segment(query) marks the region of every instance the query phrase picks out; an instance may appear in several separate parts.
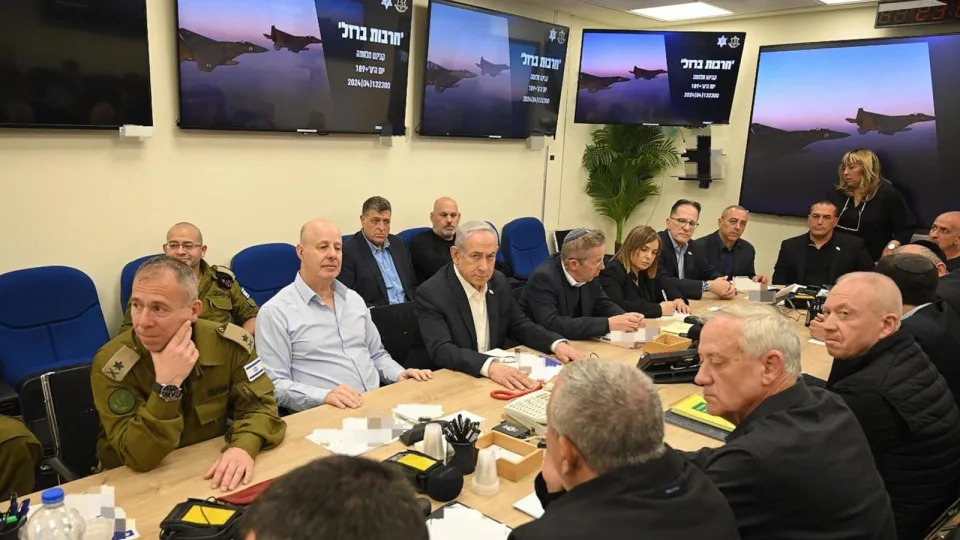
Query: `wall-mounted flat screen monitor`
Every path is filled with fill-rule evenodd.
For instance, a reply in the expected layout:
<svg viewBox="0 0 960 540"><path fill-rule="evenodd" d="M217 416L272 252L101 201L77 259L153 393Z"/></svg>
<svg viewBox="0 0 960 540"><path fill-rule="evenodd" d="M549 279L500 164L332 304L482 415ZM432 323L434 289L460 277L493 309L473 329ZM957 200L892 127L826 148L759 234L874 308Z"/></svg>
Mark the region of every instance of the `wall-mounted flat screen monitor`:
<svg viewBox="0 0 960 540"><path fill-rule="evenodd" d="M402 133L404 124L412 6L411 0L177 0L177 37L179 57L180 111L179 125L183 128L323 133Z"/></svg>
<svg viewBox="0 0 960 540"><path fill-rule="evenodd" d="M428 42L424 74L420 135L525 138L535 134L554 135L557 129L569 31L568 27L446 1L430 1Z"/></svg>
<svg viewBox="0 0 960 540"><path fill-rule="evenodd" d="M761 47L739 202L751 211L771 214L806 216L812 203L823 199L839 180L838 168L846 151L863 148L874 150L880 159L882 176L892 182L904 195L919 225L929 226L940 212L957 209L960 204L960 182L956 181L960 165L960 49L960 33L935 36L877 39Z"/></svg>
<svg viewBox="0 0 960 540"><path fill-rule="evenodd" d="M728 123L746 36L744 32L674 32L599 30L584 30L577 93L575 122L593 124L651 124L677 126L697 126Z"/></svg>
<svg viewBox="0 0 960 540"><path fill-rule="evenodd" d="M116 128L125 124L153 125L145 0L0 0L0 127Z"/></svg>

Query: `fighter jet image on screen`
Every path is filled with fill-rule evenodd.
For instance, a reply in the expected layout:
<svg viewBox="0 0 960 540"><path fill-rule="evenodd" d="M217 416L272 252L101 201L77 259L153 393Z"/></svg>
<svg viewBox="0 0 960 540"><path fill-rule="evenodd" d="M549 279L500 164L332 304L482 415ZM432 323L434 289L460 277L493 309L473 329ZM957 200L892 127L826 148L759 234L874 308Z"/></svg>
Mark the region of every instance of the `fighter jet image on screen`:
<svg viewBox="0 0 960 540"><path fill-rule="evenodd" d="M808 146L816 142L849 137L849 134L824 128L795 131L787 131L753 122L750 126L750 135L749 142L750 150L773 154L787 154L801 152Z"/></svg>
<svg viewBox="0 0 960 540"><path fill-rule="evenodd" d="M238 56L249 53L262 53L268 50L264 47L248 42L217 41L186 29L181 28L178 32L180 44L179 50L180 62L195 61L199 71L210 72L219 66L232 66L240 64L234 59Z"/></svg>
<svg viewBox="0 0 960 540"><path fill-rule="evenodd" d="M481 57L480 62L481 63L475 64L481 71L481 76L488 75L491 77L496 77L502 72L511 68L505 64L495 64L488 61Z"/></svg>
<svg viewBox="0 0 960 540"><path fill-rule="evenodd" d="M892 116L866 111L859 107L856 118L846 118L846 122L857 124L859 134L864 135L872 131L876 131L880 134L892 136L896 133L902 132L911 131L910 125L919 122L933 121L936 117L921 113L916 113L905 115Z"/></svg>
<svg viewBox="0 0 960 540"><path fill-rule="evenodd" d="M428 61L426 75L426 86L434 86L437 93L442 93L446 90L452 88L458 88L460 80L474 78L478 75L468 70L451 70L432 62Z"/></svg>
<svg viewBox="0 0 960 540"><path fill-rule="evenodd" d="M614 84L622 82L627 82L629 79L619 76L602 77L589 74L590 73L580 72L579 77L578 89L586 90L591 93L595 93L599 91L608 89Z"/></svg>
<svg viewBox="0 0 960 540"><path fill-rule="evenodd" d="M667 70L656 69L654 70L649 70L645 69L635 66L633 70L628 73L633 73L635 81L637 79L651 80L662 74L666 74Z"/></svg>
<svg viewBox="0 0 960 540"><path fill-rule="evenodd" d="M293 35L278 29L274 26L271 26L271 30L269 34L266 33L262 35L274 42L274 49L278 51L286 47L290 52L297 53L307 50L309 45L322 43L319 38L312 36L301 36Z"/></svg>

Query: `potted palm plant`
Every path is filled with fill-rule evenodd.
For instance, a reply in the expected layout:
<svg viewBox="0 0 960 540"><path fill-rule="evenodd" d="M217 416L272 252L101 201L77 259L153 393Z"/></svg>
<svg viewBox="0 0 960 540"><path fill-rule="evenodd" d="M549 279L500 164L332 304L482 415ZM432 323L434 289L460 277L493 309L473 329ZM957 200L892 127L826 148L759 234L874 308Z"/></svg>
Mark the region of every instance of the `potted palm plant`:
<svg viewBox="0 0 960 540"><path fill-rule="evenodd" d="M616 250L620 248L625 223L637 206L651 196L659 193L660 189L654 180L657 175L671 167L677 166L681 163L680 155L671 137L660 126L628 125L606 125L592 133L592 143L585 148L581 165L589 172L585 191L593 201L593 205L598 213L616 222Z"/></svg>

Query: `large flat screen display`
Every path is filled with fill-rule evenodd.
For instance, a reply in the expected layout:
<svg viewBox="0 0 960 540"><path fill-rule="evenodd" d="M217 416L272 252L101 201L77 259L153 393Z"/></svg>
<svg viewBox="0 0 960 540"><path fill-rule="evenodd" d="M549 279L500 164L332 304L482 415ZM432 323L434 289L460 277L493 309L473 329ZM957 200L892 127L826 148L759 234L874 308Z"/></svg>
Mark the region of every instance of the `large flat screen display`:
<svg viewBox="0 0 960 540"><path fill-rule="evenodd" d="M880 157L882 172L903 194L920 225L929 226L940 212L960 208L960 151L960 34L934 36L864 40L761 47L740 198L740 203L751 211L774 214L804 216L812 203L822 199L838 181L838 167L845 151L862 148L871 149Z"/></svg>
<svg viewBox="0 0 960 540"><path fill-rule="evenodd" d="M430 3L428 44L426 57L420 134L429 135L524 138L534 134L554 135L557 129L561 91L570 29L563 26L446 1L435 0Z"/></svg>
<svg viewBox="0 0 960 540"><path fill-rule="evenodd" d="M125 124L153 125L145 0L2 0L0 4L0 127L116 128Z"/></svg>
<svg viewBox="0 0 960 540"><path fill-rule="evenodd" d="M404 123L412 6L411 0L178 0L178 40L180 87L180 128L332 133L402 133Z"/></svg>
<svg viewBox="0 0 960 540"><path fill-rule="evenodd" d="M650 124L680 126L697 126L728 123L746 36L744 32L661 32L605 30L584 30L577 93L575 122L593 124Z"/></svg>

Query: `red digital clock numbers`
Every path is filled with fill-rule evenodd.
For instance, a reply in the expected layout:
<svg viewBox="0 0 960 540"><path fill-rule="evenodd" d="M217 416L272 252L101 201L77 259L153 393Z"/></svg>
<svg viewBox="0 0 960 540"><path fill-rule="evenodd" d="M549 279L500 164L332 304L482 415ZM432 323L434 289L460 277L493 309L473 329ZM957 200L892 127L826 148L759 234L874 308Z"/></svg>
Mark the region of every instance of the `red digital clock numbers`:
<svg viewBox="0 0 960 540"><path fill-rule="evenodd" d="M878 12L875 24L876 28L896 26L918 25L942 23L947 22L960 22L960 0L949 0L944 5L936 7L930 7L906 9Z"/></svg>

